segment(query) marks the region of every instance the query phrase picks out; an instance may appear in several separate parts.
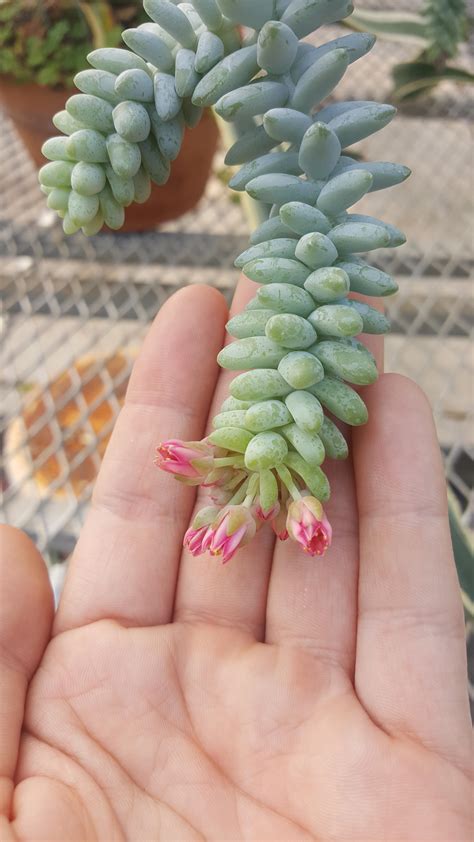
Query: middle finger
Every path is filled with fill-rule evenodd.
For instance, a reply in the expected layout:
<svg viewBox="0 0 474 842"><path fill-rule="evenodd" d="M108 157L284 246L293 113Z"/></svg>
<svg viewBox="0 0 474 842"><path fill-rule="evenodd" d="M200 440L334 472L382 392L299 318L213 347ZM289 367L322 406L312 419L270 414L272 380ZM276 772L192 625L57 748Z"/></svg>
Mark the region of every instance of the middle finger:
<svg viewBox="0 0 474 842"><path fill-rule="evenodd" d="M274 542L273 531L267 527L262 529L250 544L240 549L230 563L224 566L208 553L195 558L185 550L182 555L176 595L174 619L179 621L206 622L239 628L250 633L261 641L264 637L265 613ZM255 294L258 285L245 278L240 279L232 304L230 316L243 310L246 304ZM228 393L228 385L237 372L221 372L211 409L208 426ZM210 504L200 497L197 508Z"/></svg>
<svg viewBox="0 0 474 842"><path fill-rule="evenodd" d="M333 544L322 559L309 557L290 541L276 547L269 588L266 625L266 641L272 643L282 643L307 649L317 658L340 668L352 679L354 674L357 618L357 601L359 554L358 519L352 458L342 462L327 461L323 467L330 481L332 491L331 498L325 508L334 533ZM366 336L362 339L374 355L379 371L383 371L383 344L381 336ZM381 301L369 300L372 306L383 309Z"/></svg>

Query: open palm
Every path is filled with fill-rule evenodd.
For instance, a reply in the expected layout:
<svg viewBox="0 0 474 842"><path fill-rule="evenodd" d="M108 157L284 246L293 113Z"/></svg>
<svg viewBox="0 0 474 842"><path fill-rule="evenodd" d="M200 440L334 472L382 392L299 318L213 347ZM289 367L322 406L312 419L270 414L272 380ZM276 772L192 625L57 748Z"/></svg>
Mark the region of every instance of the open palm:
<svg viewBox="0 0 474 842"><path fill-rule="evenodd" d="M2 531L0 685L4 701L0 715L0 818L4 840L199 840L267 842L302 840L452 841L470 839L470 739L462 618L446 520L443 477L429 407L414 385L398 377L384 377L366 392L371 422L353 434L353 462L332 466L333 498L327 509L335 531L334 544L323 560L311 559L289 543L274 545L271 530L264 530L224 568L208 556L195 559L180 550L194 503L193 492L153 469L154 446L167 437L198 438L203 432L217 377L215 355L221 343L226 313L222 297L205 287L179 292L161 311L140 355L95 491L94 503L72 561L64 594L51 631L52 610L46 575L36 551L23 535L7 528ZM240 285L236 307L248 296L249 283Z"/></svg>

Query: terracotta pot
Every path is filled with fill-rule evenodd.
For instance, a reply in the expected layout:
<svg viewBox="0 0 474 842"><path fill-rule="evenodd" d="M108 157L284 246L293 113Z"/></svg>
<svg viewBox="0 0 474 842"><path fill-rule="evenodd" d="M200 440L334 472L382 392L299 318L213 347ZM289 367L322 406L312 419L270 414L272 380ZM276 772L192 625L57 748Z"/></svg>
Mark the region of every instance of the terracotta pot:
<svg viewBox="0 0 474 842"><path fill-rule="evenodd" d="M161 223L178 217L193 208L203 195L210 172L218 140L218 129L211 112L206 112L198 126L191 130L186 130L182 148L177 160L172 163L170 180L163 187L154 185L150 199L144 205L132 204L126 211L126 220L122 231L138 231L150 229ZM16 130L36 165L41 166L46 162L41 153L41 147L46 139L59 133L52 124L53 115L64 108L65 100L76 91L58 90L34 84L19 84L3 75L0 79L0 103L14 124Z"/></svg>
<svg viewBox="0 0 474 842"><path fill-rule="evenodd" d="M204 114L199 124L195 128L186 130L181 150L177 159L171 163L171 176L164 186L153 185L151 196L145 204L134 203L125 210L125 224L121 230L125 232L142 231L152 228L161 223L177 218L195 207L203 195L211 172L213 159L217 148L219 134L216 122L209 109Z"/></svg>

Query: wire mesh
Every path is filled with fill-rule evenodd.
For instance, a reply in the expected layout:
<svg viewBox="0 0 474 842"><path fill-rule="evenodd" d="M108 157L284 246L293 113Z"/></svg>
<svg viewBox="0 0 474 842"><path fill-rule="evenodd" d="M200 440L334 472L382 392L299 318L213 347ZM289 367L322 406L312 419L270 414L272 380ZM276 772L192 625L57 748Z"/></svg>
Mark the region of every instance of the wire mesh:
<svg viewBox="0 0 474 842"><path fill-rule="evenodd" d="M66 239L53 212L49 211L37 186L35 171L8 120L4 117L0 140L0 285L3 299L0 398L1 475L3 492L2 519L26 529L53 559L67 556L77 538L105 446L118 413L133 360L149 323L165 300L177 287L192 283L210 283L229 296L238 276L231 262L247 243L248 225L241 205L226 189L222 151L217 154L205 196L193 212L144 234L101 234L89 240L78 234ZM474 113L472 92L444 84L433 96L403 111L391 127L359 144L360 153L369 159L400 161L413 168L413 177L402 186L365 197L359 210L379 216L409 232L408 245L376 256L378 265L395 275L401 290L387 305L394 326L386 347L387 368L412 376L426 391L433 406L448 479L461 504L465 524L474 524L474 506L471 492L474 427L472 420L473 358L471 340L473 301L470 274L472 267L472 177L469 114ZM389 67L412 56L404 45L380 43L364 61L353 65L338 90L338 98L388 99L390 91ZM341 35L340 29L331 27L324 37Z"/></svg>

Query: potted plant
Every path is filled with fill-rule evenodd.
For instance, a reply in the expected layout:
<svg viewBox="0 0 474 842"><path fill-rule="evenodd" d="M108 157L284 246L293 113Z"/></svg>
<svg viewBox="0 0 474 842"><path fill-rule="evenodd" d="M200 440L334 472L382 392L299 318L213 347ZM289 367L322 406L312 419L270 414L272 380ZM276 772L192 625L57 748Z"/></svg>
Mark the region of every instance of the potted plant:
<svg viewBox="0 0 474 842"><path fill-rule="evenodd" d="M104 224L119 229L133 200L146 204L150 182L165 183L176 155L170 144L178 115L198 122L205 107L212 106L221 119L234 126L236 137L226 156L227 165L240 165L229 186L259 202L264 218L252 234L249 246L234 262L247 277L261 285L243 313L236 315L226 327L234 340L217 357L221 367L240 372L230 384L230 393L214 419L212 433L200 442L167 441L158 446L157 465L184 483L204 486L212 498L186 533L185 544L195 556L209 549L225 562L268 521L281 541L291 537L310 555L323 555L333 534L322 507L331 493L322 462L348 456L348 443L334 419L353 426L366 423L367 407L355 387L368 386L378 378L377 365L370 351L355 337L362 333L385 334L390 324L381 311L354 296L387 296L398 289L393 279L360 258L360 253L402 245L406 237L391 224L350 210L365 194L404 182L410 170L394 162L361 162L352 155L352 145L386 126L395 116L394 106L363 102L331 102L327 99L352 62L362 58L373 46L374 37L355 32L316 47L301 40L318 28L345 18L353 11L350 0L203 0L176 4L166 0L143 0L152 22L144 29L127 30L122 37L131 50L99 49L88 56L92 68L76 79L81 93L72 97L54 122L64 134L47 142L43 151L49 160L38 176L49 206L57 210L66 233L96 234Z"/></svg>
<svg viewBox="0 0 474 842"><path fill-rule="evenodd" d="M140 0L41 0L0 0L0 104L11 120L34 162L39 166L45 162L41 150L45 140L56 133L52 121L53 115L64 107L64 103L73 91L73 77L87 66L87 56L92 49L114 47L121 42L121 30L139 26L147 19ZM158 192L153 189L145 215L140 205L135 205L128 215L124 230L142 230L178 216L193 207L203 194L210 171L219 133L209 112L193 133L185 132L181 157L166 188Z"/></svg>

